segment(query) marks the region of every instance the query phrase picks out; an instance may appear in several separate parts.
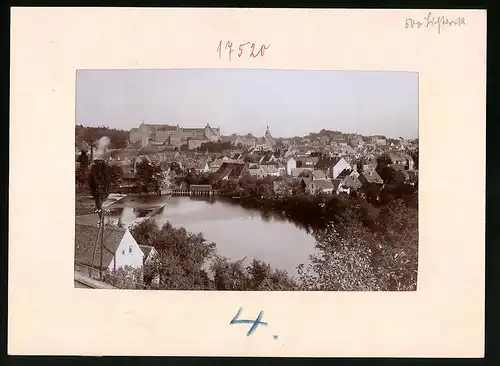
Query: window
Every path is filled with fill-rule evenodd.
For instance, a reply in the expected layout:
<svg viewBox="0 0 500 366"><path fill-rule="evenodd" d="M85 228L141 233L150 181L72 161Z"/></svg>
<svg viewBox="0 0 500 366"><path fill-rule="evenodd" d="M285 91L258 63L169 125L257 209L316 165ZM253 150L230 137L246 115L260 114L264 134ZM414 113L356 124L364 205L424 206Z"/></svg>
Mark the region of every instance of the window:
<svg viewBox="0 0 500 366"><path fill-rule="evenodd" d="M129 254L132 253L132 248L133 247L129 246Z"/></svg>
<svg viewBox="0 0 500 366"><path fill-rule="evenodd" d="M125 250L122 250L122 255L125 255Z"/></svg>

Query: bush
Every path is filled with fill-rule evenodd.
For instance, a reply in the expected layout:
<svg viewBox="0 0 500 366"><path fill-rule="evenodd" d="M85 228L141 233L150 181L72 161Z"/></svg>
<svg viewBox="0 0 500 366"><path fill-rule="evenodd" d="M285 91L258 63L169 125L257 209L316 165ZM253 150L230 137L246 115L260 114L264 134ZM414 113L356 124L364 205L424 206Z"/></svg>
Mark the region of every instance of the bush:
<svg viewBox="0 0 500 366"><path fill-rule="evenodd" d="M103 280L113 286L120 289L143 289L146 287L143 280L143 270L134 268L129 266L125 266L117 269L117 270L104 273Z"/></svg>

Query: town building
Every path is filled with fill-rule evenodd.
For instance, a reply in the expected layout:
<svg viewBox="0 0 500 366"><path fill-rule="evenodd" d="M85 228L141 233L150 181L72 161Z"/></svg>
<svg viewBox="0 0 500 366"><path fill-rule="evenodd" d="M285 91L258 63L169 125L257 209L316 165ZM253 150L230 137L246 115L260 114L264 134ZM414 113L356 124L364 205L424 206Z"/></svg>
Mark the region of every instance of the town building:
<svg viewBox="0 0 500 366"><path fill-rule="evenodd" d="M130 143L140 143L141 147L144 147L150 145L171 145L179 147L183 145L187 145L191 148L197 148L204 142L212 142L219 141L221 137L220 132L220 128L216 127L212 127L207 123L204 128L190 128L180 127L179 125L157 124L149 124L141 123L140 127L131 129L129 136ZM189 144L190 140L196 141Z"/></svg>
<svg viewBox="0 0 500 366"><path fill-rule="evenodd" d="M102 254L103 260L101 270L106 271L113 271L125 267L131 267L137 269L142 268L145 255L128 229L105 225L104 229L103 250ZM94 247L96 240L98 231L98 227L97 223L98 219L97 215L89 215L90 217L77 217L77 221L75 227L75 269L83 273L88 273L95 278L96 272L89 273L94 257ZM94 268L99 272L100 262L100 245L98 245L97 252L95 257ZM79 222L79 220L85 220L85 222Z"/></svg>

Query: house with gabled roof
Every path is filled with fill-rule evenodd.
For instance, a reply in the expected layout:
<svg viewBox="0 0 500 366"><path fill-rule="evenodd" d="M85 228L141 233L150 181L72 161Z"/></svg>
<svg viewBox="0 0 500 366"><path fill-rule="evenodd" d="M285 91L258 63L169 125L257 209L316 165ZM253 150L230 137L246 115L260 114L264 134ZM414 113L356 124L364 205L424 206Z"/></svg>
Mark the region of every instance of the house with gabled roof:
<svg viewBox="0 0 500 366"><path fill-rule="evenodd" d="M327 178L327 176L324 171L319 169L315 169L314 171L313 169L312 176L313 180L326 180Z"/></svg>
<svg viewBox="0 0 500 366"><path fill-rule="evenodd" d="M223 180L232 179L239 179L246 175L249 175L248 163L233 161L229 162L225 161L227 162L223 162L219 169L217 170L216 175L217 179Z"/></svg>
<svg viewBox="0 0 500 366"><path fill-rule="evenodd" d="M332 171L332 177L333 179L337 179L338 177L343 171L348 170L352 170L352 168L350 164L342 157L336 157L338 158L333 158L331 163Z"/></svg>
<svg viewBox="0 0 500 366"><path fill-rule="evenodd" d="M406 163L405 164L405 168L408 170L413 170L414 168L414 159L409 154L405 153L401 153L400 156L405 159Z"/></svg>
<svg viewBox="0 0 500 366"><path fill-rule="evenodd" d="M95 256L94 268L106 271L113 271L128 266L138 269L143 267L144 254L143 252L127 228L121 228L105 225L104 231L102 257L103 257L102 267L100 266L101 250L101 246L97 245L97 252ZM94 246L97 238L98 228L96 224L83 223L79 224L77 220L75 227L75 269L83 273L87 273L95 276L95 272L91 273L88 272L92 264L94 256ZM97 223L97 215L95 217Z"/></svg>
<svg viewBox="0 0 500 366"><path fill-rule="evenodd" d="M159 255L155 248L153 246L145 245L139 245L144 255L143 260L143 264L147 264L152 262L155 258L159 258Z"/></svg>
<svg viewBox="0 0 500 366"><path fill-rule="evenodd" d="M324 193L329 194L333 193L334 189L334 186L331 180L312 180L307 184L306 188L306 192L313 195L320 193Z"/></svg>
<svg viewBox="0 0 500 366"><path fill-rule="evenodd" d="M384 183L383 179L380 176L376 171L365 171L360 174L358 178L362 184L374 184L383 185Z"/></svg>
<svg viewBox="0 0 500 366"><path fill-rule="evenodd" d="M356 176L350 175L346 177L342 180L342 186L349 190L349 193L353 191L357 191L362 185L361 181L359 179L359 174Z"/></svg>
<svg viewBox="0 0 500 366"><path fill-rule="evenodd" d="M393 153L389 153L388 156L391 161L392 164L399 164L404 166L405 164L406 166L406 160L405 158Z"/></svg>

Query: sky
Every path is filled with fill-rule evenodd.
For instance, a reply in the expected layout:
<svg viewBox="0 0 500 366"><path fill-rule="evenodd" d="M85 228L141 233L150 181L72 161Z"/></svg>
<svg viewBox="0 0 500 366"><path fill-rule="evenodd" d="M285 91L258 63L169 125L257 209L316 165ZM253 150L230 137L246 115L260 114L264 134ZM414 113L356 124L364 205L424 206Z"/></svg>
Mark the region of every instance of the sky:
<svg viewBox="0 0 500 366"><path fill-rule="evenodd" d="M366 135L384 135L391 138L403 137L409 139L418 137L418 74L409 72L381 72L223 69L169 69L165 70L78 70L76 84L76 124L87 126L106 126L113 128L129 130L139 126L141 122L178 125L185 127L204 127L208 121L211 126L220 127L222 135L251 133L256 136L263 136L267 124L273 137L286 137L301 136L324 129Z"/></svg>

